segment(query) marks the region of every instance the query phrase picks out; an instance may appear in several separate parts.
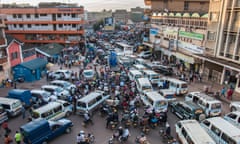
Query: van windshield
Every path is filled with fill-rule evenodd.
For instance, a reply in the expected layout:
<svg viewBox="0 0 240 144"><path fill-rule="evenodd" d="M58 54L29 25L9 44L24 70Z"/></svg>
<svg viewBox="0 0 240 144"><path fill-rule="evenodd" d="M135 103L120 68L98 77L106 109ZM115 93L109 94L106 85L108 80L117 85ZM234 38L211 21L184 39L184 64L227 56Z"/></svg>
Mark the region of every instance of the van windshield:
<svg viewBox="0 0 240 144"><path fill-rule="evenodd" d="M12 105L13 110L14 109L18 108L21 104L19 101L18 102L14 102Z"/></svg>
<svg viewBox="0 0 240 144"><path fill-rule="evenodd" d="M221 104L219 103L214 103L216 104L212 104L211 108L214 109L221 109Z"/></svg>
<svg viewBox="0 0 240 144"><path fill-rule="evenodd" d="M151 90L153 88L149 85L150 86L145 85L147 86L143 86L142 88L143 92L145 90Z"/></svg>
<svg viewBox="0 0 240 144"><path fill-rule="evenodd" d="M187 88L189 86L186 84L182 84L182 88Z"/></svg>
<svg viewBox="0 0 240 144"><path fill-rule="evenodd" d="M164 101L159 101L157 102L156 103L156 107L163 107L167 105L168 104Z"/></svg>
<svg viewBox="0 0 240 144"><path fill-rule="evenodd" d="M32 113L32 118L36 119L40 117L39 113L35 112Z"/></svg>
<svg viewBox="0 0 240 144"><path fill-rule="evenodd" d="M80 102L79 101L77 106L80 107L86 108L86 103Z"/></svg>

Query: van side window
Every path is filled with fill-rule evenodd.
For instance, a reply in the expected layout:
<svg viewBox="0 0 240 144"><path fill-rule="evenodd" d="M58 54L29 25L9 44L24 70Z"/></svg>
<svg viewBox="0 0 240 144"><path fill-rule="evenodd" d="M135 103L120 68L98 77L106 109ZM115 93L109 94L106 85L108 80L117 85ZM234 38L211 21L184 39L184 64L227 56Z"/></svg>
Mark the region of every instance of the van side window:
<svg viewBox="0 0 240 144"><path fill-rule="evenodd" d="M179 122L178 121L177 125L180 129L182 126L183 125Z"/></svg>
<svg viewBox="0 0 240 144"><path fill-rule="evenodd" d="M187 134L184 128L183 127L182 132L183 136L186 137L187 135Z"/></svg>
<svg viewBox="0 0 240 144"><path fill-rule="evenodd" d="M210 122L206 120L204 122L203 120L203 124L207 126L208 128L210 126Z"/></svg>
<svg viewBox="0 0 240 144"><path fill-rule="evenodd" d="M189 144L194 144L190 137L188 136L187 135L186 139L188 143Z"/></svg>
<svg viewBox="0 0 240 144"><path fill-rule="evenodd" d="M227 115L227 117L231 117L230 118L235 120L237 117L238 116L232 113L231 113Z"/></svg>
<svg viewBox="0 0 240 144"><path fill-rule="evenodd" d="M10 106L11 105L2 104L2 107L5 109L9 109L7 110L11 109Z"/></svg>
<svg viewBox="0 0 240 144"><path fill-rule="evenodd" d="M225 142L228 144L236 144L231 138L224 133L223 133L221 137L224 141Z"/></svg>
<svg viewBox="0 0 240 144"><path fill-rule="evenodd" d="M96 103L96 99L91 100L88 104L88 107L90 107Z"/></svg>
<svg viewBox="0 0 240 144"><path fill-rule="evenodd" d="M56 113L62 110L62 108L63 107L59 106L53 109L54 113Z"/></svg>
<svg viewBox="0 0 240 144"><path fill-rule="evenodd" d="M96 101L100 101L102 98L102 96L100 95L96 97Z"/></svg>
<svg viewBox="0 0 240 144"><path fill-rule="evenodd" d="M53 114L52 110L51 110L49 111L48 111L44 113L41 114L41 117L44 118L45 118Z"/></svg>
<svg viewBox="0 0 240 144"><path fill-rule="evenodd" d="M178 83L177 86L178 89L180 87Z"/></svg>
<svg viewBox="0 0 240 144"><path fill-rule="evenodd" d="M207 102L206 107L207 108L209 108L209 104Z"/></svg>
<svg viewBox="0 0 240 144"><path fill-rule="evenodd" d="M213 132L214 133L218 136L220 136L221 132L220 130L213 125L212 125L211 129Z"/></svg>

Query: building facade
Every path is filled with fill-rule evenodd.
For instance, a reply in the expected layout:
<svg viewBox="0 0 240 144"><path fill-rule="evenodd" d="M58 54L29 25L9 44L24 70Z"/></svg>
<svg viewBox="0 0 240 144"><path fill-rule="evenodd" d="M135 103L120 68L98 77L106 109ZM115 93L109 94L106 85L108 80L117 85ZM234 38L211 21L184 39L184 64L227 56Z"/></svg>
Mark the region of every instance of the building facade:
<svg viewBox="0 0 240 144"><path fill-rule="evenodd" d="M10 34L26 44L37 44L58 43L65 45L73 45L81 43L84 43L84 31L83 27L84 21L84 9L82 6L78 6L73 4L69 5L68 4L62 5L58 4L44 3L46 4L41 4L37 7L24 7L4 5L0 10L0 14L6 14L6 20L5 22L6 26L6 31L5 29L6 34Z"/></svg>
<svg viewBox="0 0 240 144"><path fill-rule="evenodd" d="M205 57L203 58L205 62L205 71L204 69L205 74L211 76L215 80L222 84L230 85L235 88L236 91L240 92L240 39L239 35L240 31L240 11L238 11L240 4L240 0L230 0L226 1L222 0L210 0L209 15L207 31Z"/></svg>
<svg viewBox="0 0 240 144"><path fill-rule="evenodd" d="M7 41L5 33L5 29L6 25L5 26L4 19L6 18L5 15L0 15L0 81L5 80L3 79L9 78L10 74L9 76L9 67L7 53L6 49L7 43Z"/></svg>
<svg viewBox="0 0 240 144"><path fill-rule="evenodd" d="M176 63L181 65L181 69L186 69L190 71L200 73L202 70L202 62L197 58L191 56L194 54L203 54L204 50L207 25L208 19L208 15L209 1L207 0L190 1L182 0L173 1L171 0L145 0L145 5L151 6L151 10L147 12L150 17L150 21L151 25L149 37L150 44L146 44L153 47L159 57L164 61L172 63Z"/></svg>
<svg viewBox="0 0 240 144"><path fill-rule="evenodd" d="M112 16L114 19L117 25L118 24L126 24L129 18L129 12L128 14L127 10L119 10L121 9L117 10L114 12L113 12Z"/></svg>

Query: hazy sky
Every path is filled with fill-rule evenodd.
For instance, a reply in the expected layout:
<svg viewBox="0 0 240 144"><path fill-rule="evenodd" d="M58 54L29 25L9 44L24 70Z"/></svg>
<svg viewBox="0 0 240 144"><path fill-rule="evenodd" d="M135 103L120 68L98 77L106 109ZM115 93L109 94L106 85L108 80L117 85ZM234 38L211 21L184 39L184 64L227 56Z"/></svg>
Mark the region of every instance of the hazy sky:
<svg viewBox="0 0 240 144"><path fill-rule="evenodd" d="M144 0L0 0L0 3L31 3L31 5L36 5L40 2L55 2L74 3L78 3L79 5L83 5L85 8L85 10L92 11L100 11L104 9L108 9L107 10L111 9L115 10L116 9L129 9L137 6L144 7L145 7L144 2Z"/></svg>

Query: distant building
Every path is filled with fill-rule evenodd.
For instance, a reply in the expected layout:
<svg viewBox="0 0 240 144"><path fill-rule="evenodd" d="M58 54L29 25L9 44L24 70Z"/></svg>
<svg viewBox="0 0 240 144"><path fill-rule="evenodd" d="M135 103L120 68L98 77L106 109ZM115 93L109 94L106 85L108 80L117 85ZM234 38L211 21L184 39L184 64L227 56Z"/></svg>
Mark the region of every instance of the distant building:
<svg viewBox="0 0 240 144"><path fill-rule="evenodd" d="M87 21L90 25L102 20L104 20L104 18L109 17L113 16L112 15L112 11L102 11L100 12L87 12Z"/></svg>
<svg viewBox="0 0 240 144"><path fill-rule="evenodd" d="M84 43L84 34L83 25L85 21L84 18L84 8L81 6L77 6L77 4L48 3L40 3L38 7L29 6L23 5L3 5L3 8L0 9L0 14L6 14L6 34L10 34L14 37L18 39L26 44L38 44L59 43L65 45L74 45Z"/></svg>
<svg viewBox="0 0 240 144"><path fill-rule="evenodd" d="M134 22L142 22L143 20L144 13L144 9L139 7L135 7L137 8L131 8L130 15L130 19Z"/></svg>
<svg viewBox="0 0 240 144"><path fill-rule="evenodd" d="M129 12L126 11L128 10L123 9L121 10L116 10L115 13L114 11L112 15L114 19L116 24L126 24L129 18Z"/></svg>

